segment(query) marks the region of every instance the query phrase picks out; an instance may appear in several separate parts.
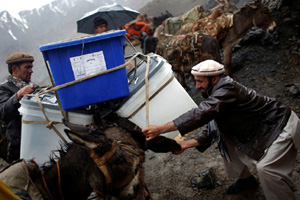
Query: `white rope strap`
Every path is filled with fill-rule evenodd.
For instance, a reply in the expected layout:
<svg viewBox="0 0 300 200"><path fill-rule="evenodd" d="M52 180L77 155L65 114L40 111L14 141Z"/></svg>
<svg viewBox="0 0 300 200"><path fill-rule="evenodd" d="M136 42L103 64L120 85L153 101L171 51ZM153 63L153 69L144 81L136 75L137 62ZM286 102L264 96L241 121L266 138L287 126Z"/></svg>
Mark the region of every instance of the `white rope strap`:
<svg viewBox="0 0 300 200"><path fill-rule="evenodd" d="M111 69L91 75L80 79L76 80L57 86L50 88L45 88L38 93L34 94L27 94L27 96L34 96L37 100L39 104L39 106L44 116L46 121L31 121L23 120L22 118L22 122L28 124L47 124L46 127L50 129L53 129L60 138L66 143L67 143L67 141L54 125L57 124L62 123L60 122L50 121L46 114L43 106L40 100L39 95L41 95L67 87L77 83L80 82L105 74L124 68L128 65L129 65L132 60L139 56L147 57L147 66L145 75L146 93L145 102L146 100L146 123L148 127L149 125L149 102L148 75L149 71L150 59L152 57L157 57L155 56L151 56L147 55L147 56L139 52L137 52L127 61L123 64Z"/></svg>

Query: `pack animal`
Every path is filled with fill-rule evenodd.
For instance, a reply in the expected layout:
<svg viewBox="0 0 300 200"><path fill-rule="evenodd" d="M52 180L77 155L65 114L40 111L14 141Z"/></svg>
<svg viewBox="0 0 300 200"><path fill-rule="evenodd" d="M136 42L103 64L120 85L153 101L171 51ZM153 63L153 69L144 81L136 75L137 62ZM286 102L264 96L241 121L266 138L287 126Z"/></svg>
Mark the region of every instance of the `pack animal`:
<svg viewBox="0 0 300 200"><path fill-rule="evenodd" d="M204 10L204 8L200 5L196 6L192 9L188 11L184 14L180 16L171 18L168 18L163 25L163 27L164 33L169 34L177 35L182 34L186 34L192 32L196 32L191 30L191 27L190 27L184 32L180 33L180 29L184 29L188 26L194 26L194 22L195 22L202 19L206 19L208 18L213 20L214 19L221 15L221 13L231 14L235 13L239 10L238 9L231 1L227 0L216 0L218 3L218 5L209 11Z"/></svg>
<svg viewBox="0 0 300 200"><path fill-rule="evenodd" d="M232 49L238 43L240 38L244 36L250 28L254 26L258 28L262 29L268 33L273 31L275 29L276 25L275 21L271 17L267 6L262 3L261 0L256 0L255 2L247 4L238 12L233 15L231 25L228 20L232 17L231 16L220 13L213 18L205 18L198 20L192 24L187 25L177 32L180 34L185 34L191 32L197 31L211 36L216 38L221 47L224 51L224 63L226 70L227 74L232 75L231 64ZM213 24L222 17L223 21L227 21L227 23L219 24ZM215 31L210 31L214 29Z"/></svg>
<svg viewBox="0 0 300 200"><path fill-rule="evenodd" d="M153 31L153 38L151 34L150 35L144 32L141 32L139 39L141 43L140 46L144 54L147 54L154 51L157 44L157 38L158 32L161 32L162 30L162 24L167 18L172 17L174 16L166 10L166 14L163 14L163 12L160 16L156 17L153 17L153 26L154 24Z"/></svg>
<svg viewBox="0 0 300 200"><path fill-rule="evenodd" d="M217 41L213 38L211 36L205 35L199 32L190 30L194 27L194 23L181 23L174 26L181 27L179 31L184 30L186 31L181 34L179 33L174 37L170 34L166 34L167 30L165 30L165 23L162 23L156 30L154 34L155 37L145 37L143 44L143 52L147 53L154 52L162 56L169 62L172 64L173 70L177 75L178 80L185 89L189 89L186 84L184 74L186 73L190 73L191 68L195 63L200 62L207 59L212 59L221 62L220 49ZM209 17L212 18L217 18L222 13L234 13L238 11L237 7L228 0L216 0L219 4L217 7L213 8ZM203 10L202 6L196 6L187 13L178 18L182 20L188 18L182 16L188 16L188 13L192 13L197 11L196 19L200 20L204 18L204 15L207 15L207 12ZM185 28L189 26L189 28Z"/></svg>
<svg viewBox="0 0 300 200"><path fill-rule="evenodd" d="M204 60L211 59L221 62L220 50L217 41L213 37L209 36L196 32L192 33L189 33L185 35L171 35L161 34L158 39L158 43L155 50L156 53L162 56L172 65L172 69L177 75L178 80L185 89L189 89L186 84L184 74L186 73L190 73L192 66L196 63L198 63Z"/></svg>
<svg viewBox="0 0 300 200"><path fill-rule="evenodd" d="M106 200L115 197L119 199L131 199L142 200L151 198L144 181L144 172L143 163L145 158L144 151L146 149L145 138L139 130L132 130L130 134L126 129L116 126L107 127L103 130L97 129L93 129L77 125L64 121L65 125L71 129L64 130L68 136L74 143L67 144L59 151L60 155L41 166L43 173L37 168L33 170L26 169L30 181L25 181L27 190L31 188L35 185L39 192L42 198L33 198L36 199L63 199L68 200L79 199L86 200L93 191L101 198ZM153 150L156 151L159 145L163 148L162 152L170 145L176 145L178 149L176 141L164 138L158 143L147 143L148 147L153 146ZM5 180L6 175L14 165L9 165L0 175L1 180ZM16 189L13 182L5 182L10 187ZM13 175L18 174L14 171ZM135 139L132 138L135 134Z"/></svg>

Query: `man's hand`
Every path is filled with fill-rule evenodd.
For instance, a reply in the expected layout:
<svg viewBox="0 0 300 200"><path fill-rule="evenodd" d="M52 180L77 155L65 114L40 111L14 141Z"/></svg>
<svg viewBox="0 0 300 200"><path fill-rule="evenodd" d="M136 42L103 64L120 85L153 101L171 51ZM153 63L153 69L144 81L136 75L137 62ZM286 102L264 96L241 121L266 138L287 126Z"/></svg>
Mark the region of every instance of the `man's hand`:
<svg viewBox="0 0 300 200"><path fill-rule="evenodd" d="M184 144L184 141L179 141L175 140L181 147L181 149L181 150L176 151L172 151L172 154L177 155L181 154L181 153L186 149L182 148L182 146L184 146L183 142Z"/></svg>
<svg viewBox="0 0 300 200"><path fill-rule="evenodd" d="M28 85L22 88L17 92L17 96L18 100L21 100L26 94L30 94L34 92L36 88L37 87L30 85Z"/></svg>
<svg viewBox="0 0 300 200"><path fill-rule="evenodd" d="M151 125L146 128L142 130L143 134L146 136L146 140L148 141L156 137L161 134L159 127L160 126Z"/></svg>
<svg viewBox="0 0 300 200"><path fill-rule="evenodd" d="M173 122L173 121L166 124L160 125L151 125L146 128L142 130L143 134L146 136L146 140L148 141L158 136L163 133L169 132L177 130L177 128Z"/></svg>
<svg viewBox="0 0 300 200"><path fill-rule="evenodd" d="M192 147L196 147L200 145L197 140L193 139L191 139L187 141L175 141L181 146L181 150L180 151L176 151L172 152L173 154L177 155L181 154L184 150Z"/></svg>
<svg viewBox="0 0 300 200"><path fill-rule="evenodd" d="M178 155L182 153L186 148L186 141L175 141L181 146L181 150L172 152L173 154Z"/></svg>

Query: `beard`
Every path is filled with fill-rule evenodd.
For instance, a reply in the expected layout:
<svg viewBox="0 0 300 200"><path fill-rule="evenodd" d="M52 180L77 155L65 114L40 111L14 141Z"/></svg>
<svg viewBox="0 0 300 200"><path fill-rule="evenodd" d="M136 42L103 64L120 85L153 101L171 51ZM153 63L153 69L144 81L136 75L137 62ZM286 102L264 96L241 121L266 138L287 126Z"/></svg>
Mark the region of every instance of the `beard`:
<svg viewBox="0 0 300 200"><path fill-rule="evenodd" d="M207 98L210 96L213 86L212 84L212 80L209 80L209 85L208 83L207 89L205 89L203 93L201 90L201 93L202 97L206 99ZM200 88L200 90L203 89L205 88Z"/></svg>
<svg viewBox="0 0 300 200"><path fill-rule="evenodd" d="M209 96L206 91L205 92L201 92L202 97L205 99L209 97Z"/></svg>

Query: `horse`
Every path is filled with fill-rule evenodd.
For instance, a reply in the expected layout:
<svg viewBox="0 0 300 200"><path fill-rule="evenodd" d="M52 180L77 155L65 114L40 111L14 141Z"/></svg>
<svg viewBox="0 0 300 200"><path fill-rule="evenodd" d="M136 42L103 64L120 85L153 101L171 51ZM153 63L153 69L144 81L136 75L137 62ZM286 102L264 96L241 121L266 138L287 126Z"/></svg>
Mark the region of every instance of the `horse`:
<svg viewBox="0 0 300 200"><path fill-rule="evenodd" d="M179 30L177 34L184 34L196 31L216 38L220 46L224 51L224 63L226 71L228 75L232 76L231 66L231 62L232 50L234 46L238 44L240 38L244 36L250 28L254 26L258 28L262 29L268 33L274 31L276 24L271 17L267 6L262 3L261 0L256 0L255 2L246 4L237 12L232 15L223 15L221 14L216 16L215 20L209 17L198 20L192 24L187 25L180 30ZM187 26L193 27L188 29ZM230 22L230 18L232 18L232 22ZM216 22L220 22L219 24Z"/></svg>
<svg viewBox="0 0 300 200"><path fill-rule="evenodd" d="M186 85L184 74L186 73L190 73L191 69L194 64L208 59L212 59L221 62L220 50L219 46L217 42L213 37L196 32L192 33L189 33L185 35L173 35L161 34L158 39L158 43L154 52L164 57L172 66L172 70L177 74L177 78L181 85L187 90L190 88Z"/></svg>
<svg viewBox="0 0 300 200"><path fill-rule="evenodd" d="M17 165L10 165L0 172L0 179L5 182L8 178L6 184L15 190L26 189L33 199L64 199L66 200L71 199L86 200L93 191L100 198L107 200L115 197L118 199L132 199L141 200L152 199L144 181L144 173L143 163L145 159L144 151L149 148L155 152L168 152L171 146L178 150L181 149L175 141L168 138L161 138L155 142L146 142L145 137L135 125L125 119L121 118L112 123L106 123L100 129L95 123L95 127L86 127L70 123L63 119L65 126L69 128L64 130L73 143L64 144L55 156L49 159L51 160L43 164L40 169L32 166L37 165L32 161L24 165L25 160L18 173L10 171ZM24 188L16 187L13 182L15 176L24 172L29 179ZM39 194L30 194L32 188L36 188ZM122 127L125 123L126 127ZM115 123L119 125L112 125Z"/></svg>

